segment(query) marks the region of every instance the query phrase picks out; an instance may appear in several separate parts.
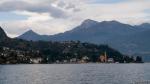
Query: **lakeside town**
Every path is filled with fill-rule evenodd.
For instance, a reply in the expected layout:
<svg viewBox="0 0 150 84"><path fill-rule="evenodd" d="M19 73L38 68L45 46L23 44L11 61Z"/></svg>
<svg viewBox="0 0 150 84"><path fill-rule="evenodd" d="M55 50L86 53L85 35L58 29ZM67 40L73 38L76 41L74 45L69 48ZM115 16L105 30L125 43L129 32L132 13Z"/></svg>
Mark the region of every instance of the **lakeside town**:
<svg viewBox="0 0 150 84"><path fill-rule="evenodd" d="M24 51L20 50L16 50L6 47L0 47L0 64L47 64L51 63L60 64L76 64L89 63L93 63L89 57L87 56L82 56L79 60L76 55L76 57L73 57L69 59L57 60L57 58L54 62L50 62L51 58L50 60L49 57L45 57L47 58L42 57L42 55L39 50ZM104 53L103 51L102 55L101 53L97 59L98 60L94 62L96 63L120 63L119 61L114 61L116 60L112 57L108 57L106 50ZM123 57L124 61L122 63L142 63L142 58L138 56L136 57L131 57L131 58L127 56L125 56ZM74 54L76 54L75 52Z"/></svg>

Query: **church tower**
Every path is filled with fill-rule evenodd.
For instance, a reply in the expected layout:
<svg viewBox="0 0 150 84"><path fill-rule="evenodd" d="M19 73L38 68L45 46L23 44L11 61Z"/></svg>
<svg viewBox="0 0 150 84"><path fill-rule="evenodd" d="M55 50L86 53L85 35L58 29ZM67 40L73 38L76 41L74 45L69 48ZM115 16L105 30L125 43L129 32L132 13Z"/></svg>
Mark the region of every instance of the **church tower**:
<svg viewBox="0 0 150 84"><path fill-rule="evenodd" d="M107 61L107 52L105 50L104 54L105 60L105 64Z"/></svg>

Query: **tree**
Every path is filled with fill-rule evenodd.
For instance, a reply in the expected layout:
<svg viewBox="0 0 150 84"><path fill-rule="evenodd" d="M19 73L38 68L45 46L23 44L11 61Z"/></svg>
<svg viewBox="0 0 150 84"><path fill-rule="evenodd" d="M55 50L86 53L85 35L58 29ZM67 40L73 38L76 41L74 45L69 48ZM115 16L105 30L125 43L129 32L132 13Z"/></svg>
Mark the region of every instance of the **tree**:
<svg viewBox="0 0 150 84"><path fill-rule="evenodd" d="M136 57L136 61L134 62L138 63L142 63L143 61L142 62L142 57L138 56Z"/></svg>

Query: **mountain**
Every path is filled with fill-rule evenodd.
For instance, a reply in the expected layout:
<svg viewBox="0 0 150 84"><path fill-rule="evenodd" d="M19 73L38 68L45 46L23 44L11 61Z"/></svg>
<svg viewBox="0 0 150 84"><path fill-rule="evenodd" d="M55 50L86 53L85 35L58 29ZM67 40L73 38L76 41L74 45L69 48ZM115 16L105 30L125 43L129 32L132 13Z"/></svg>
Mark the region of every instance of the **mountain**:
<svg viewBox="0 0 150 84"><path fill-rule="evenodd" d="M136 53L139 52L143 52L141 53L145 52L149 52L150 50L150 44L149 46L150 40L149 38L150 34L150 30L147 30L143 31L130 35L126 36L123 40L123 38L119 40L121 41L117 41L118 42L122 41L121 42L123 46L124 44L124 48L126 48L130 50L130 53L136 51Z"/></svg>
<svg viewBox="0 0 150 84"><path fill-rule="evenodd" d="M31 60L34 59L40 59L42 60L38 62L41 63L56 63L57 59L58 60L61 62L65 61L63 60L68 60L76 58L76 59L81 60L86 56L90 59L86 61L93 62L99 62L99 56L104 54L104 52L107 52L107 56L108 58L112 58L117 62L123 63L124 61L129 62L136 62L133 60L129 60L124 58L130 58L129 56L123 57L124 55L119 52L116 50L106 45L98 45L90 43L85 43L78 41L66 41L62 42L42 41L28 41L16 38L12 39L13 38L6 39L8 38L2 28L0 28L0 35L1 35L0 40L0 64L21 64L21 63L25 64L30 63L35 63ZM38 34L37 34L30 30L31 31L26 32L25 34L33 36L38 36ZM5 39L1 40L3 38Z"/></svg>
<svg viewBox="0 0 150 84"><path fill-rule="evenodd" d="M150 40L149 38L150 34L150 24L148 23L142 23L144 24L133 26L137 31L137 32L125 35L125 36L118 38L120 39L115 39L114 41L110 42L109 42L112 46L113 47L118 48L116 49L121 49L122 53L123 52L134 54L137 53L135 54L139 53L141 54L142 52L142 54L146 52L147 54L147 52L150 53L149 50L150 52L150 44L149 46ZM116 43L121 43L119 44Z"/></svg>
<svg viewBox="0 0 150 84"><path fill-rule="evenodd" d="M64 32L65 33L60 33L55 35L47 36L39 35L32 31L33 32L29 33L27 32L17 38L28 40L32 40L36 41L41 40L46 40L46 41L50 40L57 41L74 40L89 41L95 43L105 43L109 40L107 39L111 39L125 35L130 34L137 32L138 32L136 28L133 26L126 24L121 23L116 21L106 21L100 22L88 19L84 21L81 23L82 24L78 26L72 30ZM89 37L91 38L86 38Z"/></svg>
<svg viewBox="0 0 150 84"><path fill-rule="evenodd" d="M80 24L80 25L69 31L67 31L63 33L55 34L56 35L46 36L47 37L43 40L49 41L47 40L56 41L61 41L74 40L74 41L78 40L84 42L88 42L98 44L107 44L116 49L122 52L122 53L129 54L138 54L140 55L141 53L148 52L150 51L149 45L150 41L149 37L150 31L150 24L148 23L144 23L140 25L136 25L134 26L127 24L121 23L117 21L113 20L114 21L104 21L100 22L88 19L84 21ZM37 38L36 36L36 41L41 40L41 35L40 37L39 34ZM35 40L35 38L33 38L29 40ZM30 35L28 36L33 36L31 35ZM44 36L42 37L43 39L44 37ZM21 36L20 38L22 38ZM26 40L28 40L27 38Z"/></svg>
<svg viewBox="0 0 150 84"><path fill-rule="evenodd" d="M2 28L0 26L0 40L8 39L7 35L6 34Z"/></svg>
<svg viewBox="0 0 150 84"><path fill-rule="evenodd" d="M78 40L90 42L95 43L101 44L99 43L105 43L111 39L125 35L130 34L137 32L137 31L134 27L127 24L123 24L119 22L115 21L109 21L97 22L90 20L90 22L86 20L82 23L82 24L70 31L64 32L66 33L57 34L55 35L50 37L51 40L56 40L60 41L69 40ZM87 26L87 23L89 23L93 23L91 24L90 25L89 27L89 24ZM86 37L91 37L89 38Z"/></svg>
<svg viewBox="0 0 150 84"><path fill-rule="evenodd" d="M87 28L90 27L99 23L98 21L90 20L92 19L89 19L85 20L84 23L83 21L81 25L83 28Z"/></svg>
<svg viewBox="0 0 150 84"><path fill-rule="evenodd" d="M49 39L47 37L49 36L44 35L40 35L36 33L32 30L30 30L26 32L18 37L16 37L21 39L30 41L30 40L34 41L43 40Z"/></svg>

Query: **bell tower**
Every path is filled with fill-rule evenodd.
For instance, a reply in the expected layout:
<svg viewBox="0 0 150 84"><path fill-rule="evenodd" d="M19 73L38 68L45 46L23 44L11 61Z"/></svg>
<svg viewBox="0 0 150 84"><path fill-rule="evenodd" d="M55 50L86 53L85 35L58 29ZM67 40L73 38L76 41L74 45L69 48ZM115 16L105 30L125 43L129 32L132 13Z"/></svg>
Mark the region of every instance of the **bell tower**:
<svg viewBox="0 0 150 84"><path fill-rule="evenodd" d="M105 60L105 64L107 61L107 52L105 50L104 54Z"/></svg>

